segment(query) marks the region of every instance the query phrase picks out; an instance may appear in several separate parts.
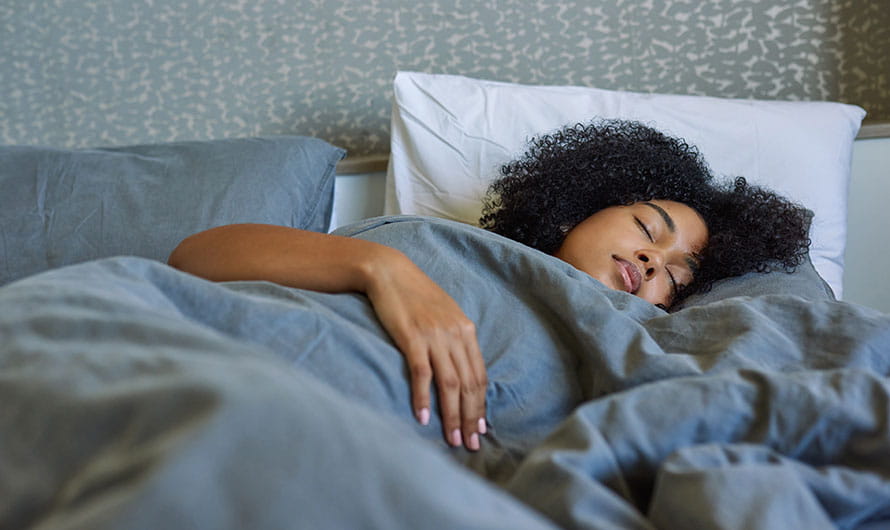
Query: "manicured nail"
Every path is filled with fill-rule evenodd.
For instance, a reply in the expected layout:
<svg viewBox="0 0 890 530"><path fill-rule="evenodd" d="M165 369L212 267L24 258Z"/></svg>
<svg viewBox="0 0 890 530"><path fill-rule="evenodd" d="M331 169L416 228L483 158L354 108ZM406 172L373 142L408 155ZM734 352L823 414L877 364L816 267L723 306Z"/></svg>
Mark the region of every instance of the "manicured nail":
<svg viewBox="0 0 890 530"><path fill-rule="evenodd" d="M469 449L475 451L479 450L480 446L479 437L477 433L473 433L470 437L468 445Z"/></svg>
<svg viewBox="0 0 890 530"><path fill-rule="evenodd" d="M461 433L459 429L454 429L451 433L451 444L456 447L461 446Z"/></svg>
<svg viewBox="0 0 890 530"><path fill-rule="evenodd" d="M428 425L430 418L430 412L428 408L422 408L418 413L417 417L419 422L423 425Z"/></svg>
<svg viewBox="0 0 890 530"><path fill-rule="evenodd" d="M487 424L485 418L480 418L478 421L478 432L483 435L487 433Z"/></svg>

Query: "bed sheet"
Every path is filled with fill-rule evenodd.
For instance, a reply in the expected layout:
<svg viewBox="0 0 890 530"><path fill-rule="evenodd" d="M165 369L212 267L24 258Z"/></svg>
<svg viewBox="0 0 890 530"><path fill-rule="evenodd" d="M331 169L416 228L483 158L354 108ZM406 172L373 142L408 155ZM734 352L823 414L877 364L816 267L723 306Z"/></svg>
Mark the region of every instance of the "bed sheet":
<svg viewBox="0 0 890 530"><path fill-rule="evenodd" d="M0 418L0 528L117 527L217 528L330 527L610 527L849 527L890 518L890 316L850 304L782 296L732 299L668 314L633 296L610 290L559 260L493 234L458 223L413 217L372 219L339 232L399 247L457 300L476 326L490 381L487 395L490 430L477 454L445 446L436 415L426 428L413 421L404 364L363 295L322 294L260 282L211 283L142 258L118 257L57 269L0 288L0 398L5 403Z"/></svg>

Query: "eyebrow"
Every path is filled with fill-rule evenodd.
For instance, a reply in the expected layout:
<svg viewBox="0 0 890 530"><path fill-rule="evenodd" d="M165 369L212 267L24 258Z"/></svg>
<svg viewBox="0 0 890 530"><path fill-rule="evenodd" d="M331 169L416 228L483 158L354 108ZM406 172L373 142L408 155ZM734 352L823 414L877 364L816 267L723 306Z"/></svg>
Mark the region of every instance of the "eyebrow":
<svg viewBox="0 0 890 530"><path fill-rule="evenodd" d="M676 229L674 221L670 215L662 208L654 203L648 202L643 202L642 204L646 205L656 210L660 215L666 224L670 232L674 233Z"/></svg>

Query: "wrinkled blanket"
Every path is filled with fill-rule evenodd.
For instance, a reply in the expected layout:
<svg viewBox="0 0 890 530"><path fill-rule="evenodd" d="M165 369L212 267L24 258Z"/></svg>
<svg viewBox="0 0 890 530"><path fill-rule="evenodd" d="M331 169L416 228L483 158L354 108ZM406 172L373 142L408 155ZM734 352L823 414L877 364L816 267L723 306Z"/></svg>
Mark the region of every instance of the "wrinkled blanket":
<svg viewBox="0 0 890 530"><path fill-rule="evenodd" d="M373 219L342 231L402 249L456 300L475 323L490 382L487 394L489 430L478 453L446 447L437 416L425 428L413 421L405 365L362 294L321 294L262 282L211 283L147 259L116 257L51 271L0 287L0 528L543 528L552 525L568 528L849 528L890 518L890 316L843 302L816 302L790 296L736 298L668 314L633 296L611 290L559 260L482 230L446 221L403 217Z"/></svg>

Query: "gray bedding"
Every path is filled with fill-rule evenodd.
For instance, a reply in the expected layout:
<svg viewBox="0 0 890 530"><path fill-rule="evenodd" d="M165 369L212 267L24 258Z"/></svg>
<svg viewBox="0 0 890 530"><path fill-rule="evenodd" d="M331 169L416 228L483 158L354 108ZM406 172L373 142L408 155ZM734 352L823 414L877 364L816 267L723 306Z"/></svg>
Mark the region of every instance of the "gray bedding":
<svg viewBox="0 0 890 530"><path fill-rule="evenodd" d="M436 416L426 428L413 421L404 363L361 294L320 294L261 282L210 283L147 259L121 256L53 270L0 287L0 528L547 528L853 528L890 519L890 316L846 303L783 295L728 299L668 314L635 297L611 290L556 259L484 231L445 221L405 217L373 219L343 232L400 248L457 300L476 326L490 381L487 396L490 429L478 454L446 446Z"/></svg>

